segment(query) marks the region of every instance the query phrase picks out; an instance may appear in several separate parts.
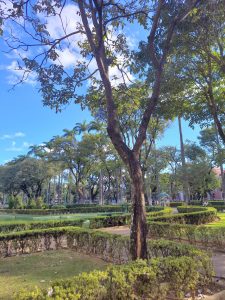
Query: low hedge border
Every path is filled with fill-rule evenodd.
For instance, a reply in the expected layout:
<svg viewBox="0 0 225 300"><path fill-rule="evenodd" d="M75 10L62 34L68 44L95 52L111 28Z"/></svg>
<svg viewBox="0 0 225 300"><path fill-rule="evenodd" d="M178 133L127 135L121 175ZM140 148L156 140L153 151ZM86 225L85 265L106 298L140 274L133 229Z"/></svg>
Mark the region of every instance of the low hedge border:
<svg viewBox="0 0 225 300"><path fill-rule="evenodd" d="M94 230L77 227L59 227L57 228L52 228L17 232L5 234L0 234L0 252L1 256L10 256L20 254L30 253L61 248L69 248L88 254L93 254L109 261L122 263L122 262L131 260L129 249L130 246L129 237L120 235L107 233ZM190 245L181 244L176 242L165 240L152 240L148 242L148 259L159 257L163 257L174 256L172 257L188 256L194 258L196 257L201 260L207 260L209 258L206 253Z"/></svg>
<svg viewBox="0 0 225 300"><path fill-rule="evenodd" d="M124 215L106 216L88 217L72 220L65 220L33 221L29 221L23 222L25 221L0 223L0 233L9 232L14 232L26 230L40 229L49 228L69 226L89 227L90 228L95 229L103 227L107 227L120 226L130 224L131 217L130 214L122 214ZM147 213L147 219L154 217L172 213L172 208L167 207L159 211L155 211Z"/></svg>
<svg viewBox="0 0 225 300"><path fill-rule="evenodd" d="M110 213L117 212L121 213L131 211L131 205L88 205L84 206L80 205L75 206L77 207L71 208L65 208L57 209L59 208L43 209L0 209L0 214L6 213L9 214L16 214L47 215L63 214L82 213ZM158 206L146 206L146 212L156 212L160 211L164 209L164 207Z"/></svg>
<svg viewBox="0 0 225 300"><path fill-rule="evenodd" d="M223 200L211 200L207 201L209 206L225 205L225 201ZM201 205L203 201L197 200L193 200L195 201L190 201L190 205L194 205L197 206Z"/></svg>
<svg viewBox="0 0 225 300"><path fill-rule="evenodd" d="M177 207L177 211L180 213L186 213L201 212L205 212L211 210L207 208L209 207L197 206L183 206L181 207Z"/></svg>
<svg viewBox="0 0 225 300"><path fill-rule="evenodd" d="M219 250L224 251L225 245L225 228L223 227L214 228L206 226L200 226L184 224L175 224L163 222L148 222L148 234L150 238L165 238L171 240L185 241L195 245L200 245L207 248Z"/></svg>
<svg viewBox="0 0 225 300"><path fill-rule="evenodd" d="M103 286L107 289L107 293L101 294L97 299L109 299L109 290L114 295L112 299L134 299L134 294L151 297L147 299L164 299L169 292L173 291L176 296L181 299L187 291L206 286L210 281L213 274L211 260L207 253L192 246L164 240L153 240L148 242L148 258L151 261L144 261L130 262L129 245L129 238L124 236L110 234L92 230L73 227L62 227L58 228L37 230L0 235L0 254L4 254L7 256L61 248L70 248L76 251L97 256L108 261L116 263L120 263L129 262L126 265L110 267L107 271L100 272L96 271L89 274L80 275L71 280L63 281L53 284L50 290L44 291L22 292L14 298L18 300L33 299L83 299L91 300L96 299L96 294L101 291ZM100 276L100 280L94 276L97 274L106 274L106 276ZM134 281L138 285L133 286ZM136 288L140 288L139 292ZM131 279L132 284L129 284Z"/></svg>
<svg viewBox="0 0 225 300"><path fill-rule="evenodd" d="M44 215L66 214L79 213L91 213L106 212L104 213L111 212L124 212L125 207L121 206L115 206L117 205L111 206L95 206L97 205L88 207L90 206L81 207L77 206L76 208L69 208L53 209L55 208L47 209L0 209L0 213L19 214Z"/></svg>
<svg viewBox="0 0 225 300"><path fill-rule="evenodd" d="M181 201L177 201L175 202L170 202L170 207L176 207L185 205L185 202Z"/></svg>
<svg viewBox="0 0 225 300"><path fill-rule="evenodd" d="M191 206L190 209L186 207L185 210L189 210L191 212L185 213L181 213L170 215L161 216L157 217L153 217L152 220L156 222L161 222L186 224L190 224L199 225L211 222L215 220L217 214L217 210L214 208L210 207L192 208L196 211L192 212L191 211ZM183 208L180 209L183 210Z"/></svg>
<svg viewBox="0 0 225 300"><path fill-rule="evenodd" d="M16 295L16 300L41 300L48 299L77 300L104 300L108 299L113 300L123 299L132 300L136 299L163 300L169 299L166 297L173 295L173 299L183 299L186 293L191 292L192 296L195 297L195 292L199 287L204 288L211 280L212 273L200 273L199 270L204 270L204 266L199 261L195 262L192 258L183 256L178 258L170 257L153 259L150 261L145 261L141 260L118 266L110 266L104 271L94 271L90 273L83 273L69 280L63 280L53 283L51 287L47 290L43 290L37 289L32 292L23 291Z"/></svg>

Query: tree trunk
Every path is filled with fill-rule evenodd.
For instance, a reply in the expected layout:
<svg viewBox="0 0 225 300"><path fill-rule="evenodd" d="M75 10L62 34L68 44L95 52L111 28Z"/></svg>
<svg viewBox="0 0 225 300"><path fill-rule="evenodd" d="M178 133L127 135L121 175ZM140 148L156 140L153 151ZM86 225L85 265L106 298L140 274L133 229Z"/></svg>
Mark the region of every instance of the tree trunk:
<svg viewBox="0 0 225 300"><path fill-rule="evenodd" d="M223 201L225 197L225 178L224 174L223 163L220 163L221 179L221 183L222 195ZM219 137L217 125L214 123L216 135L217 145L217 152L220 153L221 153L221 147Z"/></svg>
<svg viewBox="0 0 225 300"><path fill-rule="evenodd" d="M147 240L146 242L147 234L147 229L145 209L144 185L142 175L141 166L138 159L130 159L129 161L130 175L132 183L132 197L133 213L132 218L130 238L131 254L134 260L138 258L147 259Z"/></svg>
<svg viewBox="0 0 225 300"><path fill-rule="evenodd" d="M187 174L185 158L184 145L183 140L183 136L181 122L181 118L179 115L178 118L179 131L180 139L180 145L181 153L182 171L182 177L184 193L184 198L186 202L189 202L189 189L188 185Z"/></svg>
<svg viewBox="0 0 225 300"><path fill-rule="evenodd" d="M103 181L102 170L100 170L99 186L99 198L100 196L99 200L99 204L102 205L104 204L104 200L103 189Z"/></svg>

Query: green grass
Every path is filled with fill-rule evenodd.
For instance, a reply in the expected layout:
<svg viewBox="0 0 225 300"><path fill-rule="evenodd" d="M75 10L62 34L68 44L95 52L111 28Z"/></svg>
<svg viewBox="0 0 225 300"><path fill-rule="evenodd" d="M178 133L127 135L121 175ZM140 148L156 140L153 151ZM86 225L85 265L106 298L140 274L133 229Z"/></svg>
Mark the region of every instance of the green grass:
<svg viewBox="0 0 225 300"><path fill-rule="evenodd" d="M52 215L44 215L46 216L40 215L12 214L0 214L0 224L18 223L19 222L23 223L26 222L40 221L59 220L74 220L93 217L110 214L108 213L79 213L77 214L72 214ZM112 215L116 215L118 213L112 213Z"/></svg>
<svg viewBox="0 0 225 300"><path fill-rule="evenodd" d="M225 213L217 213L217 215L220 219L208 224L207 225L207 226L212 227L218 228L219 227L225 227Z"/></svg>
<svg viewBox="0 0 225 300"><path fill-rule="evenodd" d="M18 292L20 289L24 289L28 290L34 288L35 286L40 287L49 287L52 281L69 278L83 272L88 272L94 269L105 269L107 263L99 259L85 255L77 253L71 250L60 250L56 251L50 251L28 255L4 258L0 258L0 300L8 300L12 299L14 293Z"/></svg>

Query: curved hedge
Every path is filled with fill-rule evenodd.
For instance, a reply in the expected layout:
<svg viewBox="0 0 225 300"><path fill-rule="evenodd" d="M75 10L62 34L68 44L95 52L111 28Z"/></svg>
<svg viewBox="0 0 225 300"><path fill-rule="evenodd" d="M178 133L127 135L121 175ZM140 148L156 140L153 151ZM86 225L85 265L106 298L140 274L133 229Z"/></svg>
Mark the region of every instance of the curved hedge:
<svg viewBox="0 0 225 300"><path fill-rule="evenodd" d="M208 201L208 207L213 207L217 209L217 211L224 211L225 209L225 201L223 200L212 200ZM201 201L192 201L191 200L190 205L201 205Z"/></svg>
<svg viewBox="0 0 225 300"><path fill-rule="evenodd" d="M179 298L189 291L193 292L198 287L207 285L211 279L213 273L210 258L206 253L191 246L170 241L162 240L152 240L148 242L148 258L150 261L131 263L117 267L111 267L107 270L103 272L93 272L89 274L83 274L74 278L72 281L63 281L52 285L51 289L47 291L39 290L31 292L22 292L14 298L20 300L31 299L78 299L86 300L100 299L104 300L109 299L135 299L142 299L144 298L165 300L169 292ZM67 220L59 222L52 221L24 224L20 224L20 226L28 226L28 230L19 232L5 233L0 234L0 256L8 256L62 248L70 248L76 251L97 256L105 260L120 264L131 260L130 253L130 246L129 237L111 234L93 230L73 226L74 225L82 226L87 219L82 219L78 220ZM113 216L102 216L88 219L88 220L90 228L95 228L122 225L126 224L130 222L130 214ZM178 215L169 216L171 208L164 209L148 213L148 220L154 220L158 218L171 218ZM68 224L71 225L70 227L57 227ZM203 212L191 212L189 215ZM8 224L4 226L15 226L15 224ZM55 228L46 228L48 226L55 226ZM44 228L40 229L39 226L47 226ZM203 213L208 212L208 209Z"/></svg>
<svg viewBox="0 0 225 300"><path fill-rule="evenodd" d="M214 228L206 226L201 226L182 224L177 224L158 222L148 222L148 233L149 237L164 238L171 240L176 240L190 242L188 243L198 245L200 244L205 247L211 249L213 248L219 250L224 250L225 246L225 227L216 227Z"/></svg>
<svg viewBox="0 0 225 300"><path fill-rule="evenodd" d="M176 207L180 206L185 205L185 202L181 201L173 201L175 202L170 202L170 207Z"/></svg>
<svg viewBox="0 0 225 300"><path fill-rule="evenodd" d="M78 219L59 220L37 221L15 221L8 223L0 223L0 233L14 232L26 230L40 229L60 227L69 226L76 226L83 227L81 226L92 228L92 229L104 227L110 227L117 226L126 225L130 223L131 218L130 214L121 214L123 215L103 216L99 216L95 217L93 216L89 217L85 217ZM150 218L167 214L170 214L172 211L172 209L168 207L164 208L160 206L160 211L153 211L147 213L147 217Z"/></svg>
<svg viewBox="0 0 225 300"><path fill-rule="evenodd" d="M12 214L16 214L47 215L64 214L85 213L110 213L117 212L121 213L126 212L130 212L131 210L131 205L93 205L89 204L89 205L82 206L84 205L77 205L76 207L68 208L61 208L39 209L0 209L0 214L5 214L3 213ZM158 206L146 206L146 212L156 212L160 211L164 209L164 207Z"/></svg>
<svg viewBox="0 0 225 300"><path fill-rule="evenodd" d="M180 207L179 206L178 211L185 211L185 213L181 213L165 216L154 217L151 219L157 222L165 222L169 223L173 222L174 223L189 224L193 224L198 225L208 223L213 221L216 217L217 211L215 208L209 207Z"/></svg>
<svg viewBox="0 0 225 300"><path fill-rule="evenodd" d="M103 206L97 205L93 206L88 206L82 207L84 206L78 206L75 208L69 208L53 209L55 208L47 209L0 209L0 213L17 214L22 214L41 215L53 215L58 214L87 213L91 213L106 212L104 213L111 212L122 212L126 211L124 206L112 205L105 205Z"/></svg>

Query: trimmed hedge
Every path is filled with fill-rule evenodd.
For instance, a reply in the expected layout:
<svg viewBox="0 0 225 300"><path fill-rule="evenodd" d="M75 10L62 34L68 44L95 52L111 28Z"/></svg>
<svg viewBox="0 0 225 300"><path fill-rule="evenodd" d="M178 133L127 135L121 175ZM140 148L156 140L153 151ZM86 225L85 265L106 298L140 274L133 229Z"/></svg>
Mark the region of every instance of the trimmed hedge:
<svg viewBox="0 0 225 300"><path fill-rule="evenodd" d="M201 206L201 208L209 207L213 207L217 209L217 211L221 211L225 210L225 206L224 201L210 201L208 202L208 206ZM198 205L202 205L199 202L198 200L198 203L199 204L196 204L197 201L192 201L191 205ZM181 210L178 211L181 212ZM213 203L215 202L215 204Z"/></svg>
<svg viewBox="0 0 225 300"><path fill-rule="evenodd" d="M108 205L103 206L95 205L97 206L86 207L88 206L82 207L71 208L55 209L54 208L48 209L0 209L0 213L22 214L41 215L61 214L78 213L89 213L106 212L104 213L111 212L123 212L125 207L113 205L115 206Z"/></svg>
<svg viewBox="0 0 225 300"><path fill-rule="evenodd" d="M185 202L181 201L176 201L178 202L170 202L170 207L176 207L180 206L185 205Z"/></svg>
<svg viewBox="0 0 225 300"><path fill-rule="evenodd" d="M189 213L196 212L200 212L204 211L202 212L208 211L208 207L198 206L181 206L183 207L178 207L177 210L179 213Z"/></svg>
<svg viewBox="0 0 225 300"><path fill-rule="evenodd" d="M61 243L60 237L65 236L68 238L67 245L70 248L81 249L85 248L87 253L91 253L95 254L98 253L103 254L105 250L113 252L120 249L123 245L128 251L125 255L125 259L129 261L129 241L129 237L88 229L77 227L57 227L59 228L38 229L4 234L0 234L0 241L2 247L6 247L5 249L7 252L7 247L6 242L13 242L13 246L18 248L22 252L22 248L26 250L25 246L21 248L20 244L31 243L32 245L32 239L40 238L44 237L48 238L52 238ZM185 256L193 257L198 256L207 255L203 252L190 245L183 244L179 244L175 242L164 240L152 240L148 242L148 258L174 256L174 257ZM72 242L76 238L76 243ZM37 245L33 246L37 248Z"/></svg>
<svg viewBox="0 0 225 300"><path fill-rule="evenodd" d="M225 205L219 205L211 206L211 205L209 206L216 208L214 209L218 209L216 210L222 212L225 210Z"/></svg>
<svg viewBox="0 0 225 300"><path fill-rule="evenodd" d="M92 230L75 227L62 227L58 228L52 228L26 231L0 235L0 257L17 255L64 248L65 249L73 249L78 252L94 255L108 261L115 263L123 263L131 260L130 251L129 252L130 244L129 237ZM175 257L188 256L197 261L200 261L203 267L205 276L211 272L211 264L210 259L207 253L196 248L190 245L183 244L166 240L152 240L148 242L148 259L159 257Z"/></svg>
<svg viewBox="0 0 225 300"><path fill-rule="evenodd" d="M206 286L211 280L212 273L206 274L199 273L199 269L204 270L203 264L188 257L181 257L177 258L170 257L166 258L160 258L149 261L145 261L141 260L124 265L118 266L109 266L106 271L94 271L90 273L84 273L77 276L72 279L55 282L48 290L43 290L37 289L32 292L23 291L18 294L15 299L20 300L39 300L50 299L73 300L109 300L120 300L125 299L130 300L151 299L166 300L167 296L172 294L177 299L182 299L187 292L191 292L193 296L197 288Z"/></svg>
<svg viewBox="0 0 225 300"><path fill-rule="evenodd" d="M90 217L86 217L74 220L60 220L38 221L25 221L27 222L21 221L15 221L8 223L0 223L0 232L4 233L5 232L10 232L15 231L13 232L28 230L50 228L58 227L69 226L89 227L93 229L95 228L108 227L125 225L130 224L131 217L130 214L122 214L124 215L104 216ZM155 211L147 213L147 219L154 217L172 213L172 208L167 207L162 210L163 208L159 211Z"/></svg>
<svg viewBox="0 0 225 300"><path fill-rule="evenodd" d="M190 210L186 206L185 210L188 210L191 212L187 213L182 213L171 215L165 216L153 217L152 220L156 222L178 223L183 224L192 224L199 225L211 222L215 220L217 212L215 208L209 207L205 207L200 209L198 208L192 208L196 211L192 212L191 211L191 207Z"/></svg>
<svg viewBox="0 0 225 300"><path fill-rule="evenodd" d="M225 204L224 200L209 200L208 203L209 206L213 205L211 206L223 205ZM190 201L190 205L201 205L203 201L199 200L192 200L194 201Z"/></svg>
<svg viewBox="0 0 225 300"><path fill-rule="evenodd" d="M219 250L224 250L225 246L225 227L215 227L201 226L182 224L177 224L158 222L148 222L148 233L149 237L161 238L165 238L171 240L187 241L191 244L199 245L200 244L207 248L213 248Z"/></svg>
<svg viewBox="0 0 225 300"><path fill-rule="evenodd" d="M122 213L123 212L131 211L131 205L84 205L86 206L80 205L76 205L75 207L71 208L63 208L59 209L54 207L49 209L0 209L0 215L1 213L14 214L21 214L42 215L69 214L78 213L96 213L100 212L107 213L118 212ZM164 207L158 206L146 206L146 212L156 212L160 211L164 209Z"/></svg>

